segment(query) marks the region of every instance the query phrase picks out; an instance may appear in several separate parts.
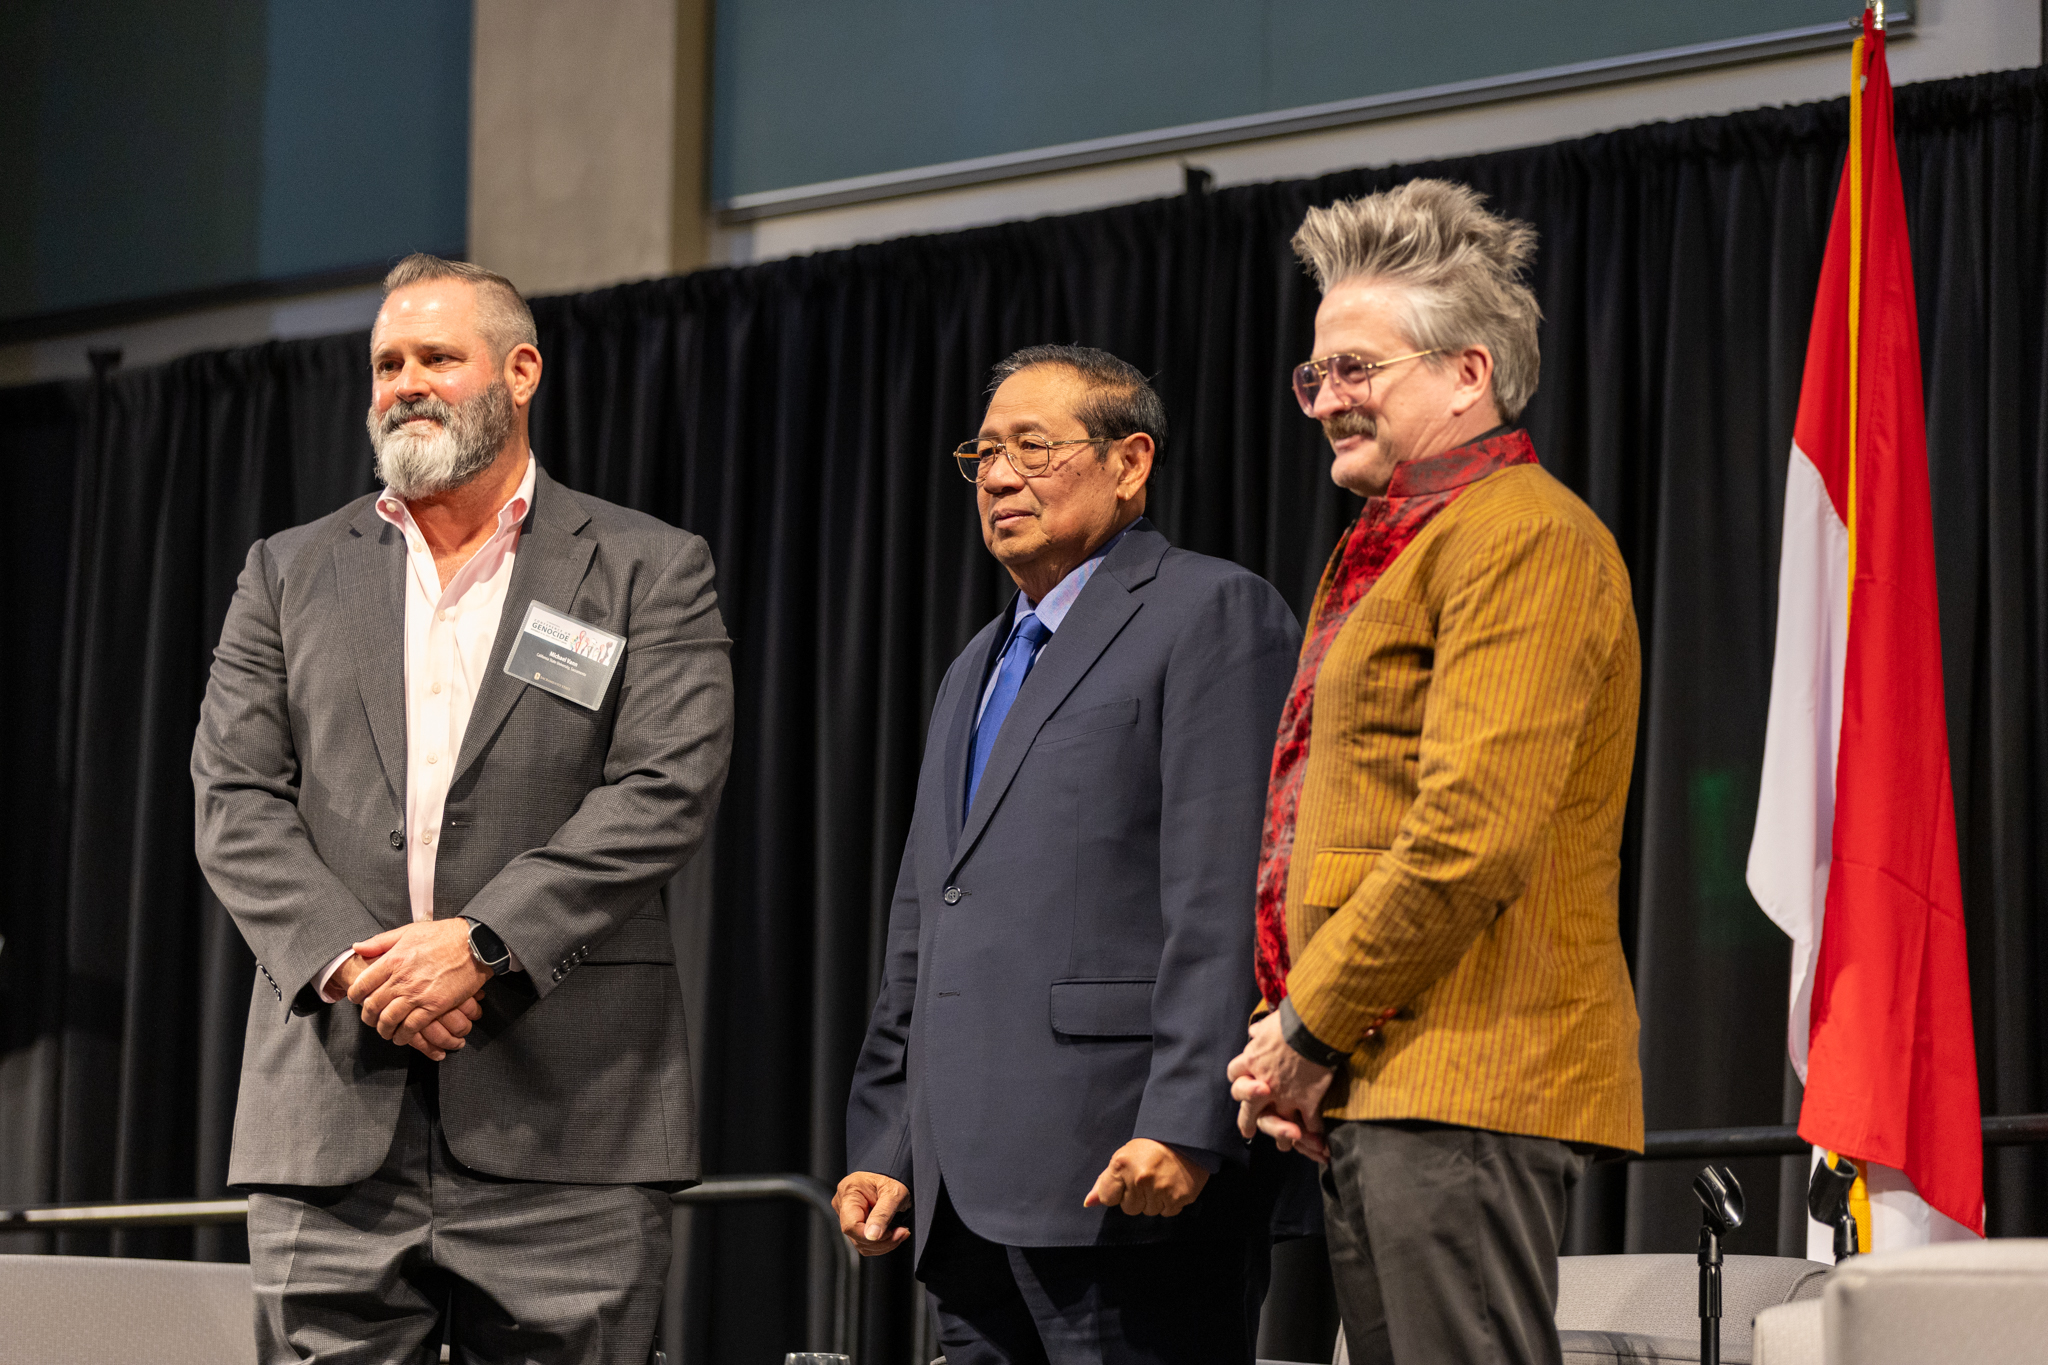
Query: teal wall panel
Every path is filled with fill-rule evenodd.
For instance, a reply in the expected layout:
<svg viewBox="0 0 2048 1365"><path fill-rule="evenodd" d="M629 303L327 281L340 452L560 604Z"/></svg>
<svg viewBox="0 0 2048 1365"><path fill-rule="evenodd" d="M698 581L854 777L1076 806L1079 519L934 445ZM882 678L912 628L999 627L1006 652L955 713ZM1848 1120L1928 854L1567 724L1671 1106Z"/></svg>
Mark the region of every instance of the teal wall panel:
<svg viewBox="0 0 2048 1365"><path fill-rule="evenodd" d="M347 5L293 0L5 0L0 28L0 320L373 265L413 249L459 250L466 239L470 0L357 0Z"/></svg>
<svg viewBox="0 0 2048 1365"><path fill-rule="evenodd" d="M712 184L715 199L1285 109L1855 18L1856 0L1484 0L1452 4L1391 0L1038 0L1028 4L973 0L716 0Z"/></svg>
<svg viewBox="0 0 2048 1365"><path fill-rule="evenodd" d="M377 0L271 0L262 127L262 191L258 230L258 268L263 278L288 277L368 262L412 250L459 251L466 239L471 53L470 7L467 1Z"/></svg>
<svg viewBox="0 0 2048 1365"><path fill-rule="evenodd" d="M255 206L259 191L265 5L262 0L215 0L187 6L140 0L74 0L44 5L47 27L31 143L34 149L32 274L9 291L9 311L33 312L188 290L255 275L257 254Z"/></svg>

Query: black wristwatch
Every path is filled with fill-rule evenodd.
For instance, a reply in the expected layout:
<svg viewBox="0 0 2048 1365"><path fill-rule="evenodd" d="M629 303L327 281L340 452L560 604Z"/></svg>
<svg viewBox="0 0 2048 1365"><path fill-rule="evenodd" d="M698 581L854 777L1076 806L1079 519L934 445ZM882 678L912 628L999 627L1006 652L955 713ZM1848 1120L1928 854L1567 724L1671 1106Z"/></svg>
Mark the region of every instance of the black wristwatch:
<svg viewBox="0 0 2048 1365"><path fill-rule="evenodd" d="M1291 1000L1283 998L1279 1010L1283 1040L1297 1053L1317 1065L1332 1069L1341 1069L1346 1063L1349 1054L1327 1044L1311 1033L1294 1009Z"/></svg>
<svg viewBox="0 0 2048 1365"><path fill-rule="evenodd" d="M465 921L470 925L469 942L473 958L494 976L501 975L510 969L511 953L501 937L486 925L464 915Z"/></svg>

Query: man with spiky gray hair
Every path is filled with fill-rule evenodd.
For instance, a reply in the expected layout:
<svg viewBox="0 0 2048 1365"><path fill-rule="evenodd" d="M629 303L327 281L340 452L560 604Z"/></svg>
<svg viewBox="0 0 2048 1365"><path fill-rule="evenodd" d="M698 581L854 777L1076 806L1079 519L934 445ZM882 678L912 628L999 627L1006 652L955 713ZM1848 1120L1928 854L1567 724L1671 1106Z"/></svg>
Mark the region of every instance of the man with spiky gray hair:
<svg viewBox="0 0 2048 1365"><path fill-rule="evenodd" d="M669 1191L696 1182L698 1163L680 985L660 890L704 837L723 783L731 737L732 683L708 548L698 536L561 486L533 458L527 419L543 370L530 311L509 281L477 266L417 255L392 270L371 337L372 403L366 418L383 490L252 545L222 631L192 753L200 866L257 957L228 1180L250 1191L248 1227L259 1360L412 1361L449 1342L457 1360L571 1360L639 1365L648 1359L671 1243Z"/></svg>
<svg viewBox="0 0 2048 1365"><path fill-rule="evenodd" d="M1331 1261L1353 1362L1558 1362L1557 1261L1569 1193L1595 1153L1642 1148L1636 1012L1618 930L1619 851L1635 734L1640 659L1628 576L1611 535L1582 501L1542 469L1518 420L1537 386L1539 306L1522 276L1536 245L1533 228L1487 211L1469 186L1419 179L1387 192L1310 211L1293 244L1322 287L1313 358L1293 371L1294 396L1331 442L1334 481L1367 500L1324 572L1274 749L1257 886L1259 1017L1228 1072L1246 1136L1259 1129L1320 1161Z"/></svg>

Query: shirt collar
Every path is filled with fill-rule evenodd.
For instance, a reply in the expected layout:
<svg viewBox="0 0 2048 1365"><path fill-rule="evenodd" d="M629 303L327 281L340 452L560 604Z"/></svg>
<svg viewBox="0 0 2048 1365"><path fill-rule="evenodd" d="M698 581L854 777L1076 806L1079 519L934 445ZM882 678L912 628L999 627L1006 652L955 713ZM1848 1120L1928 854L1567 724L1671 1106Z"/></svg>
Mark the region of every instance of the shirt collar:
<svg viewBox="0 0 2048 1365"><path fill-rule="evenodd" d="M499 510L495 535L501 535L524 521L531 506L536 484L537 461L529 454L523 478L514 494ZM377 497L375 506L379 517L404 532L415 525L406 504L394 495L388 486Z"/></svg>
<svg viewBox="0 0 2048 1365"><path fill-rule="evenodd" d="M1086 560L1066 575L1036 603L1031 603L1020 591L1013 616L1013 626L1027 614L1034 614L1049 631L1056 632L1083 589L1104 560L1132 527L1127 526L1115 534Z"/></svg>
<svg viewBox="0 0 2048 1365"><path fill-rule="evenodd" d="M1477 481L1510 465L1536 462L1533 445L1524 429L1499 425L1462 446L1397 465L1384 496L1391 499L1449 491Z"/></svg>

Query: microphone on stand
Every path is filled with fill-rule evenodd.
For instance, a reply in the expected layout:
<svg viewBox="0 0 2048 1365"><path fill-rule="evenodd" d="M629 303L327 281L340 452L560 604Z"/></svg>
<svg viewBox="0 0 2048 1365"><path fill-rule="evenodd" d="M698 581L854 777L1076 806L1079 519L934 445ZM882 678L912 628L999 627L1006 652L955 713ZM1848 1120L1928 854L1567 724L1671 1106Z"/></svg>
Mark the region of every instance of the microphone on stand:
<svg viewBox="0 0 2048 1365"><path fill-rule="evenodd" d="M1704 1211L1698 1250L1701 1333L1700 1365L1720 1365L1720 1323L1722 1303L1722 1238L1744 1223L1744 1196L1739 1182L1729 1167L1708 1165L1695 1178L1692 1188Z"/></svg>

